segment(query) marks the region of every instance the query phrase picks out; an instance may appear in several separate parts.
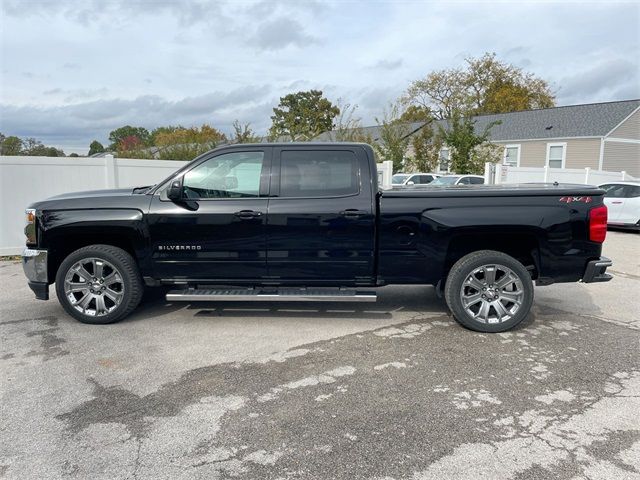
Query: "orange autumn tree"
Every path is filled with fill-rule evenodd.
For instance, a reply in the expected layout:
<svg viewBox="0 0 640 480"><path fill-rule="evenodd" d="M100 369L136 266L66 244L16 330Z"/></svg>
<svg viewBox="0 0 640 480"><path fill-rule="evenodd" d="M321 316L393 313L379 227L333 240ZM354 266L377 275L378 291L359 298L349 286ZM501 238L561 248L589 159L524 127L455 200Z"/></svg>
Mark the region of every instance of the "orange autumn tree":
<svg viewBox="0 0 640 480"><path fill-rule="evenodd" d="M176 160L190 160L203 153L214 148L222 143L227 142L227 138L224 133L209 125L204 124L200 127L192 127L186 128L180 126L160 132L155 135L155 146L158 148L157 157L161 159Z"/></svg>

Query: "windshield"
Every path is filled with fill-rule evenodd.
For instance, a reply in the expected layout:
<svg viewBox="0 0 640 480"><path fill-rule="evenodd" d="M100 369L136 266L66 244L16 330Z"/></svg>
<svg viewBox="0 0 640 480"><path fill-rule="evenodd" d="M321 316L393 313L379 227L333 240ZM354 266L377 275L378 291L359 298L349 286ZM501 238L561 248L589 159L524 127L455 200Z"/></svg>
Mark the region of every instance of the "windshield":
<svg viewBox="0 0 640 480"><path fill-rule="evenodd" d="M403 184L403 182L410 176L407 174L396 174L392 176L392 184L399 185Z"/></svg>
<svg viewBox="0 0 640 480"><path fill-rule="evenodd" d="M443 176L445 177L440 177L436 179L431 182L431 185L452 185L461 177L457 176Z"/></svg>

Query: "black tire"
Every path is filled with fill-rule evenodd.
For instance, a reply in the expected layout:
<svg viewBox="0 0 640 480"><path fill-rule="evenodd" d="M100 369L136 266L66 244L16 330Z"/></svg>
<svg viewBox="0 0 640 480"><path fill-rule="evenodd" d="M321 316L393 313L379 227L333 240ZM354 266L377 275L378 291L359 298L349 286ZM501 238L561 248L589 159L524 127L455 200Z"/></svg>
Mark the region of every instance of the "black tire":
<svg viewBox="0 0 640 480"><path fill-rule="evenodd" d="M526 318L532 306L534 294L533 282L528 271L519 261L508 255L500 252L488 250L482 250L468 254L456 262L450 271L445 284L445 299L456 321L465 327L479 332L492 333L502 332L512 329ZM470 293L462 293L464 284L467 292L476 291L467 281L480 267L494 265L507 267L517 278L520 283L513 283L517 288L522 287L519 297L520 304L510 316L505 320L495 324L481 321L469 312L463 304L463 296ZM508 308L514 308L515 304L501 298L500 302L504 301ZM496 295L501 295L500 291L492 287L487 290ZM488 317L492 308L497 317L496 307L488 307L487 312ZM485 300L474 300L479 303ZM479 295L485 293L478 290ZM500 281L494 280L495 285ZM512 293L505 290L506 294Z"/></svg>
<svg viewBox="0 0 640 480"><path fill-rule="evenodd" d="M82 323L93 324L108 324L118 322L130 314L140 303L144 289L144 285L135 261L129 253L117 247L109 245L96 244L81 248L68 255L61 264L57 272L55 286L59 302L68 314ZM65 279L70 270L76 263L89 258L103 260L115 267L120 275L122 292L120 303L111 305L112 310L100 315L92 315L81 312L72 304L72 300L65 294ZM99 308L95 308L96 313ZM83 295L79 292L78 296Z"/></svg>

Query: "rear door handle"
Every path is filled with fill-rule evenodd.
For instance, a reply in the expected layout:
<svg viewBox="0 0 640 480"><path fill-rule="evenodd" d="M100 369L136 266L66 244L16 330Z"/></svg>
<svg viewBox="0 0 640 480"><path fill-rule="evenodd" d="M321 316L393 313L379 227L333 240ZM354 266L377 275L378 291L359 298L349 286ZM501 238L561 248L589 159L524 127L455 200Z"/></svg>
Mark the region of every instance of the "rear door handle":
<svg viewBox="0 0 640 480"><path fill-rule="evenodd" d="M262 216L262 212L258 211L248 210L240 210L242 211L235 212L234 215L239 218L242 219L250 219Z"/></svg>
<svg viewBox="0 0 640 480"><path fill-rule="evenodd" d="M344 217L351 218L355 218L367 215L367 212L365 211L354 209L348 209L340 212L340 215Z"/></svg>
<svg viewBox="0 0 640 480"><path fill-rule="evenodd" d="M614 201L611 203L616 204L623 204L623 202L621 201Z"/></svg>

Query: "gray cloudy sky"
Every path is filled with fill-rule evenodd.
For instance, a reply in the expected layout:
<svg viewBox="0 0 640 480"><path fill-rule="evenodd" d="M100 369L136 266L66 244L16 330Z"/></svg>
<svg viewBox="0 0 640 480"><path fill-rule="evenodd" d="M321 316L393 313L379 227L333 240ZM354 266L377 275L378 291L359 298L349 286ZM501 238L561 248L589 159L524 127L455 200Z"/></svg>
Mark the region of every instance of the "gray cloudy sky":
<svg viewBox="0 0 640 480"><path fill-rule="evenodd" d="M359 105L358 113L367 125L414 80L434 69L459 66L465 57L492 51L502 58L551 81L561 105L635 98L640 98L640 2L472 2L293 0L236 1L190 0L1 0L1 131L5 134L34 137L69 152L85 153L94 138L106 143L109 130L127 124L151 127L170 124L195 125L207 122L228 133L234 118L249 123L261 134L269 127L271 110L281 96L295 90L321 88L329 98Z"/></svg>

